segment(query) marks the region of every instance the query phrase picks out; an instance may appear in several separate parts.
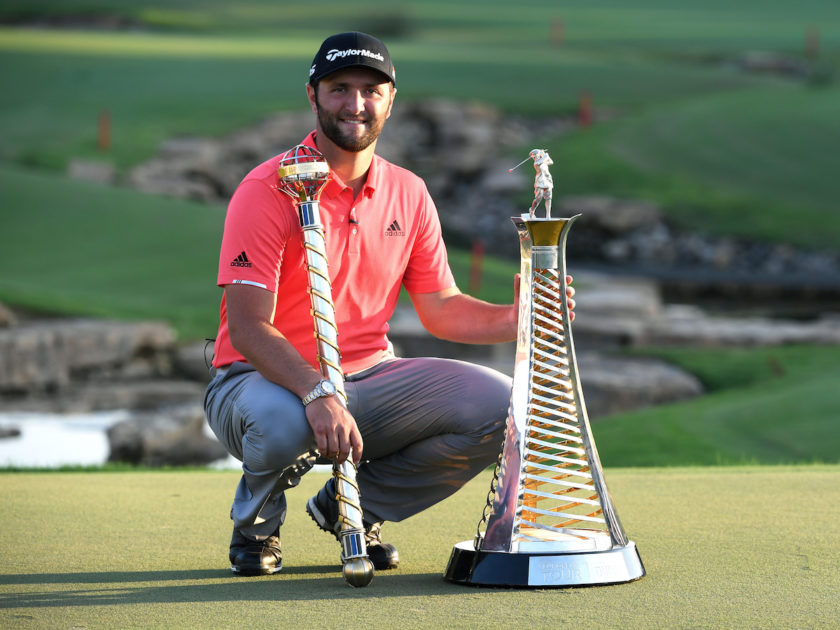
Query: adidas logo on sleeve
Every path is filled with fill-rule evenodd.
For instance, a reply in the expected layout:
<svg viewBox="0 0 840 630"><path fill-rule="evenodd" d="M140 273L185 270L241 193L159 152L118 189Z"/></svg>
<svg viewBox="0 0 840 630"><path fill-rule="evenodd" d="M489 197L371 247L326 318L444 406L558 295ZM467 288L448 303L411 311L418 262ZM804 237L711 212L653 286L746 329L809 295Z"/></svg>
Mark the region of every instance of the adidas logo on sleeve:
<svg viewBox="0 0 840 630"><path fill-rule="evenodd" d="M249 260L244 250L240 255L235 258L230 264L231 267L240 267L251 268L252 264Z"/></svg>

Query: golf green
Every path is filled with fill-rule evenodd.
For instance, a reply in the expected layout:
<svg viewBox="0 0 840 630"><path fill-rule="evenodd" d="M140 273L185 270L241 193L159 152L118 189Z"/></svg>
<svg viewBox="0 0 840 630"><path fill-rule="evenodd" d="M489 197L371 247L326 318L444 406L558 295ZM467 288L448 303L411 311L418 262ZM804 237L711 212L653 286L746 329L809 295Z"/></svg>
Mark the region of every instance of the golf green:
<svg viewBox="0 0 840 630"><path fill-rule="evenodd" d="M590 588L515 590L466 587L445 582L441 577L454 543L472 538L490 482L487 472L445 502L404 522L387 524L383 531L400 549L402 564L396 571L378 573L368 587L354 590L345 585L339 571L337 542L316 528L304 511L305 500L327 479L327 473L311 472L289 496L289 513L283 530L284 570L275 576L243 579L230 573L226 556L231 527L227 514L238 473L209 471L0 473L1 526L0 628L256 627L399 628L563 627L634 628L765 628L838 627L840 620L836 599L840 584L840 465L813 465L606 470L607 481L625 528L638 547L648 575L635 583Z"/></svg>

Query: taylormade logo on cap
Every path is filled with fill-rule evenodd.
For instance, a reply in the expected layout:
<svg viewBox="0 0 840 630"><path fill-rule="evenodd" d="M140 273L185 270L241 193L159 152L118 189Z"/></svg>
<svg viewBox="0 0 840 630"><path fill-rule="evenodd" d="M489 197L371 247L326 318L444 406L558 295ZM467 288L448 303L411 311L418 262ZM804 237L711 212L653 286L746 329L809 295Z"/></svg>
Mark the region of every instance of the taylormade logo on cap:
<svg viewBox="0 0 840 630"><path fill-rule="evenodd" d="M395 83L395 72L386 45L373 36L359 32L347 32L337 34L329 37L323 41L310 67L310 84L315 85L324 76L345 68L356 67L366 67L377 71L384 75L390 82Z"/></svg>
<svg viewBox="0 0 840 630"><path fill-rule="evenodd" d="M382 62L386 61L381 54L364 49L350 49L342 50L332 49L326 53L326 59L329 61L333 61L338 58L342 58L351 55L356 56L360 55L372 58Z"/></svg>

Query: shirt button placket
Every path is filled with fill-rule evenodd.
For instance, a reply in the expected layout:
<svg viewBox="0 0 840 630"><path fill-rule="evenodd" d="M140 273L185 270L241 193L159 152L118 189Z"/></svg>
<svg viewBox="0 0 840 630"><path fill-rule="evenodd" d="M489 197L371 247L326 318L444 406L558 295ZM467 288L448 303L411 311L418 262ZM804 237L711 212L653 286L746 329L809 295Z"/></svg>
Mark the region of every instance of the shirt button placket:
<svg viewBox="0 0 840 630"><path fill-rule="evenodd" d="M356 215L356 208L352 206L350 213L350 220L352 227L350 236L349 253L354 254L359 254L359 239L358 230L359 226Z"/></svg>

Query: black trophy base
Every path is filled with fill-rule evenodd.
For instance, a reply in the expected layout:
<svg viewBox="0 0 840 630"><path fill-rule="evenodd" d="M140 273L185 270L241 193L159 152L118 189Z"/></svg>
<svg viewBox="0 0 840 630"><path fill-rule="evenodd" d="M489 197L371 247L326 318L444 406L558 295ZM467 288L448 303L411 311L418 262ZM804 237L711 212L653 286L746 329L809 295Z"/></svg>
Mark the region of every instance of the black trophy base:
<svg viewBox="0 0 840 630"><path fill-rule="evenodd" d="M635 544L631 541L625 546L599 551L568 553L507 552L475 550L472 541L465 541L455 545L444 575L445 579L454 583L479 586L542 588L617 584L637 580L646 574Z"/></svg>

